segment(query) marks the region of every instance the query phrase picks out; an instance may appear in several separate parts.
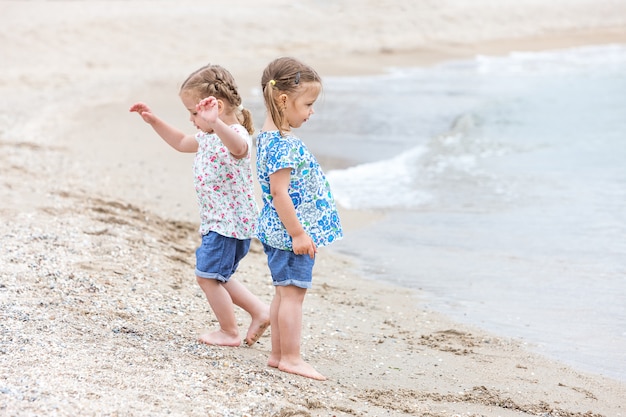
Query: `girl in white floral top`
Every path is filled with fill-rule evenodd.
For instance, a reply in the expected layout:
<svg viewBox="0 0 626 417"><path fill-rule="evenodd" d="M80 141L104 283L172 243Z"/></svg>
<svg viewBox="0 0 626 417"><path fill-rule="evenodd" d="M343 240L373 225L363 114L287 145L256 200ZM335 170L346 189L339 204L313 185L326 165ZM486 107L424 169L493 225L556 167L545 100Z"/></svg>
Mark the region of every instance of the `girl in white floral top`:
<svg viewBox="0 0 626 417"><path fill-rule="evenodd" d="M231 277L236 270L241 259L248 253L250 242L256 231L258 211L254 196L250 151L253 130L251 113L243 107L233 76L219 65L208 65L192 73L182 85L179 95L183 104L190 114L190 120L199 131L196 135L189 135L170 125L155 115L148 106L142 103L136 103L130 108L130 112L137 112L168 145L181 152L196 153L194 164L194 182L200 209L202 242L196 253L196 278L219 322L219 329L201 334L198 340L209 345L239 346L241 342L233 306L238 305L250 314L251 320L245 339L246 344L251 345L257 341L269 325L269 306L262 302L240 282Z"/></svg>

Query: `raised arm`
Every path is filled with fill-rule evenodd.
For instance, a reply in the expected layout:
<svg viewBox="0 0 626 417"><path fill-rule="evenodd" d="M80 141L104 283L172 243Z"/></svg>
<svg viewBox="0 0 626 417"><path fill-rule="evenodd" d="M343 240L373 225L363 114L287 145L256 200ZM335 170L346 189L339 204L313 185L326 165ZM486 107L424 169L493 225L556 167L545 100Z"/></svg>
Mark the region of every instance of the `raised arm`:
<svg viewBox="0 0 626 417"><path fill-rule="evenodd" d="M198 143L193 135L188 135L171 125L170 125L155 115L147 105L143 103L135 103L130 108L130 112L137 112L145 122L149 124L159 136L173 148L180 152L191 153L196 152L198 148Z"/></svg>
<svg viewBox="0 0 626 417"><path fill-rule="evenodd" d="M307 235L297 217L294 205L289 194L288 190L291 172L290 168L281 169L270 175L270 191L273 201L274 206L281 221L292 239L293 252L297 255L307 254L312 258L314 258L317 248L311 237Z"/></svg>
<svg viewBox="0 0 626 417"><path fill-rule="evenodd" d="M200 117L208 124L233 156L238 159L245 157L248 153L248 144L244 138L221 119L219 117L217 98L211 96L204 99L199 102L196 108Z"/></svg>

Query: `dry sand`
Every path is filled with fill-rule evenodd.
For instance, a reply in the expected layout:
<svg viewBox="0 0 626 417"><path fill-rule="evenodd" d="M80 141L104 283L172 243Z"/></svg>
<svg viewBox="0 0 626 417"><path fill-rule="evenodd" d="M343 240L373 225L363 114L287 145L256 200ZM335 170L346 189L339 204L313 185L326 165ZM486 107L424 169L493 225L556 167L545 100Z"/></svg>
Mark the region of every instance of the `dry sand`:
<svg viewBox="0 0 626 417"><path fill-rule="evenodd" d="M419 294L357 276L352 261L323 249L315 269L314 286L306 298L302 348L307 360L330 379L323 383L266 368L270 345L269 333L251 348L210 347L195 342L199 331L217 324L193 276L197 213L190 176L191 159L166 147L139 118L126 112L133 101L146 100L161 116L182 127L191 127L176 95L178 85L189 72L209 61L224 65L234 73L245 97L251 97L262 67L277 55L294 55L314 65L323 76L375 73L391 65L428 65L441 60L525 49L540 49L626 41L626 1L495 2L429 1L237 1L216 3L213 7L190 1L0 1L0 274L0 416L479 416L626 416L626 383L587 374L533 353L523 344L453 322L421 307ZM273 292L264 256L256 243L237 276L268 303ZM376 218L374 213L342 212L348 231ZM243 334L248 324L246 315L237 310Z"/></svg>

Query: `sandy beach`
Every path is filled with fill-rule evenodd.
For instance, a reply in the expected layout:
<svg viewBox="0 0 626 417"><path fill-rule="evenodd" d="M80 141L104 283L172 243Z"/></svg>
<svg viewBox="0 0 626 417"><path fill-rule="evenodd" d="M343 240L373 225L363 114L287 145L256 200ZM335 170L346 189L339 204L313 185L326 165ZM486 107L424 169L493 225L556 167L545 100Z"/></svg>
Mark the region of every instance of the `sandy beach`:
<svg viewBox="0 0 626 417"><path fill-rule="evenodd" d="M422 307L420 294L357 275L353 260L323 249L318 257L313 284L304 303L303 354L329 380L321 383L266 367L270 346L269 331L253 347L225 348L198 344L197 334L217 323L193 275L194 251L199 242L197 207L191 179L192 156L175 153L127 108L136 101L144 101L171 124L193 131L177 95L181 80L208 61L226 66L237 79L244 102L253 101L263 66L278 55L293 55L313 65L323 77L374 74L394 66L422 66L453 59L523 50L542 50L592 44L626 43L626 1L491 2L431 1L410 2L241 0L213 5L183 0L174 3L142 1L0 1L0 219L0 415L15 416L478 416L625 417L626 383L583 372L539 355L523 343L460 324ZM269 303L274 291L261 247L256 240L236 276ZM347 233L377 220L378 213L341 210ZM244 311L236 310L242 335L249 324Z"/></svg>

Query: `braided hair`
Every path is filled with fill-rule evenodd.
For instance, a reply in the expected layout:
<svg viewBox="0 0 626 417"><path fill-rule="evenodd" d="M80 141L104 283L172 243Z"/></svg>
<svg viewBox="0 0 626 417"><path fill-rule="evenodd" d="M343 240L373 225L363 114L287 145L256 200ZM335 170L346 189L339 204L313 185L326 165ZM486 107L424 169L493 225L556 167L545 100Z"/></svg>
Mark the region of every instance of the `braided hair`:
<svg viewBox="0 0 626 417"><path fill-rule="evenodd" d="M248 109L243 108L241 96L239 94L234 78L229 71L218 65L209 64L200 68L187 77L187 79L181 84L180 93L184 91L191 92L197 96L198 100L211 96L221 100L226 104L230 106L232 111L234 111L239 122L245 127L250 135L254 132L252 116Z"/></svg>

